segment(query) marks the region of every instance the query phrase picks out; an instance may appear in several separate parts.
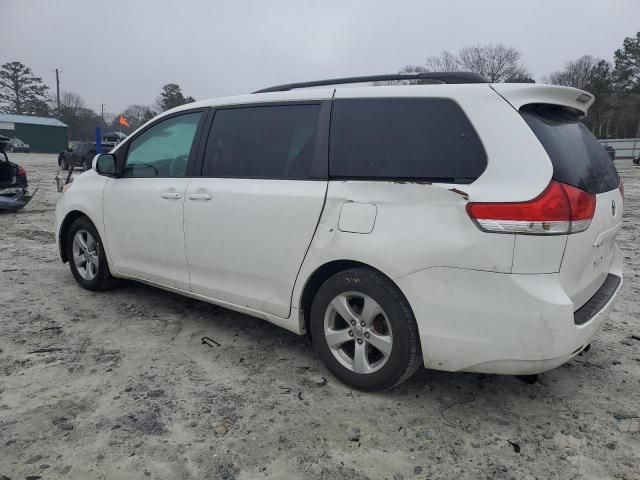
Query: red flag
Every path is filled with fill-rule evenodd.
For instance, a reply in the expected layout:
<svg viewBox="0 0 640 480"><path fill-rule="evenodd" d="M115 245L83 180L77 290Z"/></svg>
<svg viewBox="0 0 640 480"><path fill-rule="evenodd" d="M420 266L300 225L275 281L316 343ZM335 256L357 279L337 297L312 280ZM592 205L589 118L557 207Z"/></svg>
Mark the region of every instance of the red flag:
<svg viewBox="0 0 640 480"><path fill-rule="evenodd" d="M122 115L120 115L119 118L119 124L126 127L129 127L129 124L126 118Z"/></svg>

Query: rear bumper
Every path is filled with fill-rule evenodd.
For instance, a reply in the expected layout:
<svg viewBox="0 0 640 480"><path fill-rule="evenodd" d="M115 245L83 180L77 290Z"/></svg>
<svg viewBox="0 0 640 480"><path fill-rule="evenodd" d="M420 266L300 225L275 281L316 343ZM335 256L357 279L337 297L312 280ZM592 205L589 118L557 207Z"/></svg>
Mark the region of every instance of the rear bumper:
<svg viewBox="0 0 640 480"><path fill-rule="evenodd" d="M29 194L28 190L21 188L9 188L7 189L0 189L0 211L5 210L15 211L22 208L28 204L35 194L35 190L33 194Z"/></svg>
<svg viewBox="0 0 640 480"><path fill-rule="evenodd" d="M395 280L407 298L417 319L425 367L441 370L509 374L536 374L555 368L569 360L589 344L604 322L622 285L622 255L617 246L609 273L621 279L606 296L593 295L598 308L591 308L585 321L581 324L576 323L578 312L574 312L574 305L562 287L558 274L504 274L482 271L440 267L428 268Z"/></svg>

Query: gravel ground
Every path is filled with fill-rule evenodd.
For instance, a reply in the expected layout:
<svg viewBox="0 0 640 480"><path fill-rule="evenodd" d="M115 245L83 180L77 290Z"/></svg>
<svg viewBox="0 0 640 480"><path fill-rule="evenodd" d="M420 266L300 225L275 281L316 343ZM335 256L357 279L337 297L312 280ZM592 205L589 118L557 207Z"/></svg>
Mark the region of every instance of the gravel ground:
<svg viewBox="0 0 640 480"><path fill-rule="evenodd" d="M308 340L251 317L131 282L105 293L93 293L77 287L67 266L60 262L54 242L55 155L13 154L12 159L27 168L31 185L41 189L24 211L0 215L0 480L75 478L79 479L190 478L239 479L265 478L338 479L435 479L454 478L531 479L571 478L582 479L640 479L640 341L638 336L640 276L639 238L640 170L626 160L616 162L625 182L626 214L619 240L625 256L625 285L609 321L593 342L591 351L527 385L512 377L421 371L403 386L383 394L363 394L340 385L313 356ZM202 344L205 335L218 343Z"/></svg>

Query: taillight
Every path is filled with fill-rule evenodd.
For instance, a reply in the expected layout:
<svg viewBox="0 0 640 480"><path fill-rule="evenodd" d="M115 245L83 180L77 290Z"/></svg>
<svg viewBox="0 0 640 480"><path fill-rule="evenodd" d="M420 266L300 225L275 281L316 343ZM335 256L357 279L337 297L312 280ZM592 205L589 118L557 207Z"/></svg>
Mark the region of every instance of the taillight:
<svg viewBox="0 0 640 480"><path fill-rule="evenodd" d="M21 166L18 166L17 172L17 176L25 176L26 178L27 173L25 169Z"/></svg>
<svg viewBox="0 0 640 480"><path fill-rule="evenodd" d="M467 204L467 212L481 230L489 232L502 233L535 234L565 234L583 231L589 227L595 211L596 201L595 195L566 184L553 180L541 195L532 200L524 202L500 203L489 203L471 202Z"/></svg>
<svg viewBox="0 0 640 480"><path fill-rule="evenodd" d="M620 182L619 189L622 197L624 198L624 187L622 179L620 179Z"/></svg>

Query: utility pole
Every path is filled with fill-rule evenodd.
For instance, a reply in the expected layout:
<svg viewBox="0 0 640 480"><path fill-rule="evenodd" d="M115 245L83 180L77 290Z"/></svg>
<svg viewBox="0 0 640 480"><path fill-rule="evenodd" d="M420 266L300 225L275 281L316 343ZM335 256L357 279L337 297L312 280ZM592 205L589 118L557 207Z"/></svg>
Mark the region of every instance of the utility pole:
<svg viewBox="0 0 640 480"><path fill-rule="evenodd" d="M59 69L57 68L55 69L56 77L56 84L57 104L58 114L60 114L60 110L61 106L60 101L60 86L59 73Z"/></svg>

